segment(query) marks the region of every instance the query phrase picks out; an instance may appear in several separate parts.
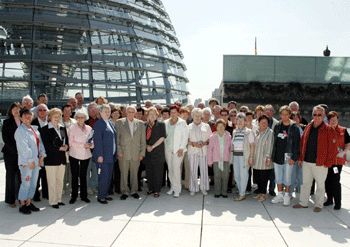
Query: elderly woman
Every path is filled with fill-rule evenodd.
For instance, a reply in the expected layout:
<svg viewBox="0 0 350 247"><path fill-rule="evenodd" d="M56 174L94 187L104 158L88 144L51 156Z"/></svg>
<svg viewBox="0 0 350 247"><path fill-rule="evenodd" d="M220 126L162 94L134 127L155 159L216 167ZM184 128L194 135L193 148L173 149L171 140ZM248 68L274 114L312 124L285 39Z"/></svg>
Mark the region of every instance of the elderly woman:
<svg viewBox="0 0 350 247"><path fill-rule="evenodd" d="M154 194L154 197L159 197L162 185L164 165L165 159L164 146L164 142L166 135L165 123L157 121L158 115L158 110L154 107L150 107L148 110L148 117L146 125L146 142L147 148L145 157L143 161L145 165L146 169L146 173L148 184L149 190L148 194Z"/></svg>
<svg viewBox="0 0 350 247"><path fill-rule="evenodd" d="M62 112L59 108L54 108L49 111L48 118L49 123L40 130L47 155L44 161L46 169L49 194L49 203L53 208L57 209L61 206L65 205L62 201L63 182L64 178L65 170L65 166L67 162L66 155L66 151L68 150L69 144L67 132L65 127L60 124L62 120Z"/></svg>
<svg viewBox="0 0 350 247"><path fill-rule="evenodd" d="M328 172L327 177L325 183L325 187L327 196L327 200L324 204L324 206L329 206L334 204L334 210L339 210L341 207L341 190L340 177L342 168L346 161L346 157L344 155L344 150L349 149L350 145L350 137L348 132L346 128L339 125L338 112L332 111L327 114L327 118L329 122L329 124L333 131L333 138L335 139L338 149L338 153L337 157L333 161L333 165L328 168Z"/></svg>
<svg viewBox="0 0 350 247"><path fill-rule="evenodd" d="M18 156L15 138L14 137L15 132L21 123L20 116L20 103L14 103L9 107L8 114L8 118L4 120L2 130L2 136L4 144L2 151L4 155L4 160L6 172L6 181L5 198L5 202L12 208L16 207L16 200L18 193L20 178L20 174L18 166Z"/></svg>
<svg viewBox="0 0 350 247"><path fill-rule="evenodd" d="M271 159L273 144L274 137L273 136L273 131L268 127L269 119L266 115L261 115L257 120L259 125L255 140L254 163L253 169L254 174L254 178L258 186L256 193L257 193L256 199L261 202L266 200L267 186L268 180L272 171L273 173L272 167L272 163Z"/></svg>
<svg viewBox="0 0 350 247"><path fill-rule="evenodd" d="M116 160L117 145L116 138L116 131L114 126L110 119L111 110L109 104L102 104L100 108L100 114L101 118L95 124L93 128L94 132L93 138L94 146L93 155L93 159L96 163L98 178L98 194L97 198L98 202L102 204L106 204L110 201L113 200L112 197L108 196L108 192L111 184L112 175L113 171L113 166Z"/></svg>
<svg viewBox="0 0 350 247"><path fill-rule="evenodd" d="M212 132L209 125L207 123L203 123L201 119L202 117L202 110L199 108L194 108L191 113L193 121L189 126L188 151L188 157L190 168L190 174L189 189L192 196L199 191L198 178L198 166L200 171L200 189L203 195L207 195L207 191L209 190L208 165L207 164L207 147L209 143L209 137L211 136Z"/></svg>
<svg viewBox="0 0 350 247"><path fill-rule="evenodd" d="M27 109L22 109L20 112L22 123L15 132L14 136L18 152L18 164L21 175L21 184L19 192L18 199L21 205L19 211L24 214L28 214L39 211L39 208L38 208L32 204L32 199L34 195L36 187L39 170L43 165L44 158L46 155L42 140L39 132L36 127L31 126L32 118L32 113Z"/></svg>
<svg viewBox="0 0 350 247"><path fill-rule="evenodd" d="M229 171L229 164L231 157L231 136L229 132L225 131L226 126L226 122L222 119L218 119L216 122L216 127L217 131L212 134L209 140L209 144L207 152L208 152L208 165L213 167L214 172L215 192L215 198L222 196L223 198L227 198L227 190Z"/></svg>
<svg viewBox="0 0 350 247"><path fill-rule="evenodd" d="M238 188L239 196L234 199L237 201L241 201L245 199L246 190L248 181L249 171L249 167L253 166L254 158L254 148L255 144L254 135L251 129L249 129L245 126L246 122L246 117L244 113L241 112L237 114L237 126L232 135L232 146L233 158L234 176L237 187Z"/></svg>
<svg viewBox="0 0 350 247"><path fill-rule="evenodd" d="M92 137L93 132L91 126L84 124L88 117L86 113L83 109L79 109L81 110L76 111L75 116L76 123L72 124L68 131L69 147L69 156L70 166L72 177L72 189L71 198L69 202L70 204L74 204L78 196L78 188L80 188L80 197L83 202L89 203L90 201L87 196L87 170L91 156L91 149L93 148L93 144L91 143Z"/></svg>

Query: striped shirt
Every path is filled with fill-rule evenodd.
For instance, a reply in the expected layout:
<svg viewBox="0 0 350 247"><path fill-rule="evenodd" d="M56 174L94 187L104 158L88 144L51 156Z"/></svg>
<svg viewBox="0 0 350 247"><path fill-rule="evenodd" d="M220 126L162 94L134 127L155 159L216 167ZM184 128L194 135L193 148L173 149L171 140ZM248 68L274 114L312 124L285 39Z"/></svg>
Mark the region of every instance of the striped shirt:
<svg viewBox="0 0 350 247"><path fill-rule="evenodd" d="M269 128L267 128L263 133L257 132L257 134L255 140L256 145L255 146L254 160L255 162L253 168L259 170L265 170L272 169L271 165L267 167L265 161L266 163L266 158L271 158L273 146L273 140L274 136L273 135L273 131Z"/></svg>

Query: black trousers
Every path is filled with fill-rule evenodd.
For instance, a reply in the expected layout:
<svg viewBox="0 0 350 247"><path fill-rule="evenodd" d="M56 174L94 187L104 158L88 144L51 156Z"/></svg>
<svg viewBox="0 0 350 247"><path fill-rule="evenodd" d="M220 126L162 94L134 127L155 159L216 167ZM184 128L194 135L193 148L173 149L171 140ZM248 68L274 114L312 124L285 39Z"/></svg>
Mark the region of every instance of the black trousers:
<svg viewBox="0 0 350 247"><path fill-rule="evenodd" d="M72 180L72 190L71 197L73 198L77 198L78 196L79 182L80 184L80 198L84 199L87 198L87 170L89 163L90 159L84 160L79 160L69 156L70 165Z"/></svg>
<svg viewBox="0 0 350 247"><path fill-rule="evenodd" d="M270 177L273 170L269 169L270 170L262 170L254 169L254 178L258 186L257 191L258 194L266 194L267 192L267 187L268 181Z"/></svg>
<svg viewBox="0 0 350 247"><path fill-rule="evenodd" d="M47 177L45 167L41 167L41 168L39 171L39 173L37 183L36 192L35 190L34 200L40 200L40 191L39 193L40 183L41 185L41 194L42 198L48 199L49 195L48 194L48 190Z"/></svg>
<svg viewBox="0 0 350 247"><path fill-rule="evenodd" d="M163 179L164 162L156 162L152 163L145 163L147 182L148 180L148 185L149 191L158 193L161 192L162 185Z"/></svg>
<svg viewBox="0 0 350 247"><path fill-rule="evenodd" d="M9 204L13 204L15 203L18 196L19 189L20 185L20 172L18 167L17 160L10 157L7 156L9 155L4 154L4 158L6 173L5 195L5 202Z"/></svg>
<svg viewBox="0 0 350 247"><path fill-rule="evenodd" d="M333 165L332 167L328 168L328 172L327 177L325 183L325 188L327 196L327 201L332 202L334 201L335 206L341 206L341 185L340 180L342 168L344 166L340 165ZM335 167L337 168L338 172L339 173L334 172Z"/></svg>
<svg viewBox="0 0 350 247"><path fill-rule="evenodd" d="M163 177L162 186L166 186L170 187L170 181L168 175L168 166L166 162L164 162L163 169Z"/></svg>
<svg viewBox="0 0 350 247"><path fill-rule="evenodd" d="M252 169L253 168L249 167L248 174L248 180L247 184L246 191L250 192L252 189Z"/></svg>
<svg viewBox="0 0 350 247"><path fill-rule="evenodd" d="M121 176L119 164L119 163L118 159L114 164L113 170L113 174L112 181L109 192L110 195L114 194L114 192L118 193L119 194L121 193L120 188L120 180Z"/></svg>
<svg viewBox="0 0 350 247"><path fill-rule="evenodd" d="M142 191L143 181L142 176L142 172L145 171L145 165L141 160L138 172L138 190L141 191Z"/></svg>
<svg viewBox="0 0 350 247"><path fill-rule="evenodd" d="M274 192L276 184L275 183L275 174L273 169L272 169L269 175L269 179L267 180L271 181L269 183L269 192Z"/></svg>

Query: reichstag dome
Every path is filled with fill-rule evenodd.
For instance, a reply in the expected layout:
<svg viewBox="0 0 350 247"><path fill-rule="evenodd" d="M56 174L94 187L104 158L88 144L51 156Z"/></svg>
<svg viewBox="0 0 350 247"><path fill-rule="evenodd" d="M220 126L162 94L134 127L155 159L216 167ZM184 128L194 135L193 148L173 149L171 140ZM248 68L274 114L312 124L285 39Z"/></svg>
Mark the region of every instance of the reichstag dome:
<svg viewBox="0 0 350 247"><path fill-rule="evenodd" d="M29 94L34 98L41 93L47 93L50 102L61 103L78 91L83 92L86 99L90 99L103 96L116 103L133 104L139 104L147 100L162 104L169 104L176 101L187 102L188 92L186 84L188 83L185 73L186 68L182 60L183 56L179 48L179 43L174 28L166 11L160 0L112 0L108 1L68 0L0 0L0 101L2 105L19 99L23 96Z"/></svg>

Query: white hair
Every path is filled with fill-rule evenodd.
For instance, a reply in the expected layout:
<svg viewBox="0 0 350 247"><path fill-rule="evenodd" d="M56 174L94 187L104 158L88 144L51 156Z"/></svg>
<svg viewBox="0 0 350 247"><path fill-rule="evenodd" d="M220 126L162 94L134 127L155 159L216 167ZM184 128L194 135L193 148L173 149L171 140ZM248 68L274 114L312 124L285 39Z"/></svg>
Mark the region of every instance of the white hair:
<svg viewBox="0 0 350 247"><path fill-rule="evenodd" d="M239 112L236 117L238 120L238 118L243 119L245 120L246 118L246 114L243 112Z"/></svg>
<svg viewBox="0 0 350 247"><path fill-rule="evenodd" d="M22 104L25 102L29 102L33 103L34 102L30 95L27 95L23 97L22 100Z"/></svg>
<svg viewBox="0 0 350 247"><path fill-rule="evenodd" d="M126 111L128 111L128 109L133 109L136 113L137 111L137 110L135 106L130 105L126 107Z"/></svg>
<svg viewBox="0 0 350 247"><path fill-rule="evenodd" d="M212 113L210 108L208 107L207 107L202 110L203 115L205 113L209 113L211 116Z"/></svg>
<svg viewBox="0 0 350 247"><path fill-rule="evenodd" d="M99 106L99 111L102 112L104 111L102 110L109 109L110 110L111 109L109 105L110 104L103 104Z"/></svg>
<svg viewBox="0 0 350 247"><path fill-rule="evenodd" d="M317 105L313 107L313 111L311 112L315 113L317 111L321 111L324 116L325 112L325 108L320 105Z"/></svg>
<svg viewBox="0 0 350 247"><path fill-rule="evenodd" d="M299 110L299 106L298 102L294 101L293 101L289 103L289 107L296 106Z"/></svg>
<svg viewBox="0 0 350 247"><path fill-rule="evenodd" d="M81 109L80 109L76 111L74 116L75 120L78 116L82 116L86 118L85 119L86 121L89 117L85 110Z"/></svg>
<svg viewBox="0 0 350 247"><path fill-rule="evenodd" d="M203 115L203 110L199 108L194 108L191 113L192 118L194 118L195 115L198 114L201 116Z"/></svg>

